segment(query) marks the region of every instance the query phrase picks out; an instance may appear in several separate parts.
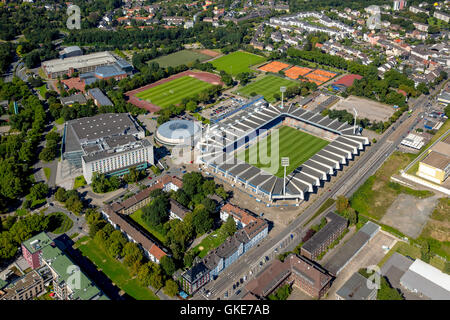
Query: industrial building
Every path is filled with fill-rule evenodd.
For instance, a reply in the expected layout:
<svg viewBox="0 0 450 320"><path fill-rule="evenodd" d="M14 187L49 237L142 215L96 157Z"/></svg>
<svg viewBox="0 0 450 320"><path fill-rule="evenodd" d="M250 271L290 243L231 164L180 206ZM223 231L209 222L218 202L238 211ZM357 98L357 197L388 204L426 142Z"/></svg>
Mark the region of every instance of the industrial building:
<svg viewBox="0 0 450 320"><path fill-rule="evenodd" d="M438 184L442 184L448 177L450 173L450 134L444 139L437 143L429 150L427 155L419 162L419 168L417 172L417 175L423 178Z"/></svg>
<svg viewBox="0 0 450 320"><path fill-rule="evenodd" d="M62 160L68 160L69 164L77 168L82 168L84 177L88 183L92 183L92 177L95 172L108 175L123 175L127 173L132 166L138 169L146 169L149 165L154 164L153 146L149 141L145 139L145 132L133 118L127 113L119 114L101 114L91 117L82 118L69 121L65 123L62 148Z"/></svg>
<svg viewBox="0 0 450 320"><path fill-rule="evenodd" d="M337 300L376 300L377 296L377 290L375 286L369 287L367 284L369 279L367 279L357 272L355 272L342 286L336 293Z"/></svg>
<svg viewBox="0 0 450 320"><path fill-rule="evenodd" d="M89 97L93 99L94 103L97 107L106 106L112 106L113 104L109 98L98 88L91 88L93 89L89 89L87 93Z"/></svg>
<svg viewBox="0 0 450 320"><path fill-rule="evenodd" d="M60 58L62 59L79 56L83 55L83 53L80 47L78 46L70 46L65 48L59 52Z"/></svg>

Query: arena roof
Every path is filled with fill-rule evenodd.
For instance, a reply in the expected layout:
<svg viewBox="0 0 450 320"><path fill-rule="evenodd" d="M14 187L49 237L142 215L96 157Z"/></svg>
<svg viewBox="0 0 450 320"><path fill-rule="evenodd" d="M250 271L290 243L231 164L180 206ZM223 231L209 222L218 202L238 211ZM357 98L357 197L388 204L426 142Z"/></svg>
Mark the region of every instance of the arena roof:
<svg viewBox="0 0 450 320"><path fill-rule="evenodd" d="M162 143L173 144L191 144L191 139L195 137L196 135L201 133L201 126L194 121L186 120L171 120L159 126L157 130L157 137Z"/></svg>

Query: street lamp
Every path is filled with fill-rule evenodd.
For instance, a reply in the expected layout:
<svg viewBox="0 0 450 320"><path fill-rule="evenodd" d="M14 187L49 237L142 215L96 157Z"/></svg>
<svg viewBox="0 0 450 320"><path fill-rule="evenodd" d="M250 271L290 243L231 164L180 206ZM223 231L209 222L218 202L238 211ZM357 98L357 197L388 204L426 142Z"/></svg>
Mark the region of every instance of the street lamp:
<svg viewBox="0 0 450 320"><path fill-rule="evenodd" d="M280 86L280 91L282 95L281 100L281 107L283 110L283 102L284 96L284 92L286 92L286 88L287 87L283 86L281 88Z"/></svg>
<svg viewBox="0 0 450 320"><path fill-rule="evenodd" d="M355 135L356 133L356 126L357 116L357 112L355 108L353 108L355 114L354 123L354 131L353 129L354 133Z"/></svg>
<svg viewBox="0 0 450 320"><path fill-rule="evenodd" d="M285 184L286 174L286 167L290 166L289 165L289 157L282 157L281 160L281 164L284 168L284 172L283 187L283 195L286 195L286 189L285 191L286 182Z"/></svg>

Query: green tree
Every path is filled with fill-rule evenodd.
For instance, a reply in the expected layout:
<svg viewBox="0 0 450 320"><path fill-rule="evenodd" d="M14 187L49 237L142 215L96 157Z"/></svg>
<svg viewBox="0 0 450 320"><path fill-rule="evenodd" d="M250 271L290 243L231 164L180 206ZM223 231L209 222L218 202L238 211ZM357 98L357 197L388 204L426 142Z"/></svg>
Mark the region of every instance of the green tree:
<svg viewBox="0 0 450 320"><path fill-rule="evenodd" d="M337 212L341 214L349 207L349 201L347 197L340 195L342 196L338 196L337 201L336 199Z"/></svg>
<svg viewBox="0 0 450 320"><path fill-rule="evenodd" d="M55 194L55 199L60 202L62 202L64 203L67 199L68 198L67 193L65 189L59 186Z"/></svg>
<svg viewBox="0 0 450 320"><path fill-rule="evenodd" d="M212 228L213 224L213 220L210 216L209 212L205 209L203 205L199 205L198 208L195 209L193 213L193 225L198 236L206 232Z"/></svg>
<svg viewBox="0 0 450 320"><path fill-rule="evenodd" d="M48 194L49 190L48 185L42 182L41 182L34 185L30 188L30 195L34 201L35 200L44 199L47 194Z"/></svg>
<svg viewBox="0 0 450 320"><path fill-rule="evenodd" d="M231 236L235 233L237 228L236 229L236 224L234 218L231 216L229 216L227 220L223 226L223 229L227 236Z"/></svg>
<svg viewBox="0 0 450 320"><path fill-rule="evenodd" d="M161 258L160 264L165 273L170 276L174 273L176 269L175 264L172 258L168 256L165 256Z"/></svg>
<svg viewBox="0 0 450 320"><path fill-rule="evenodd" d="M168 280L167 280L164 288L163 291L165 294L171 297L174 297L178 292L178 286L176 282L174 280L170 279Z"/></svg>

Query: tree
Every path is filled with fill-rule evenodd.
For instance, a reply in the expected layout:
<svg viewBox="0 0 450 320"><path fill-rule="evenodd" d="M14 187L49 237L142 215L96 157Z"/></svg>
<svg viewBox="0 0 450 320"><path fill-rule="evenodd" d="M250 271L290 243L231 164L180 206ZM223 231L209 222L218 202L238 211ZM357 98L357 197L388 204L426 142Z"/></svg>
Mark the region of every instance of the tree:
<svg viewBox="0 0 450 320"><path fill-rule="evenodd" d="M59 186L55 194L55 199L60 202L62 202L64 203L67 199L68 198L67 193L65 189Z"/></svg>
<svg viewBox="0 0 450 320"><path fill-rule="evenodd" d="M176 282L174 280L170 279L168 281L167 279L165 286L163 290L165 294L171 297L174 297L178 292L178 286Z"/></svg>
<svg viewBox="0 0 450 320"><path fill-rule="evenodd" d="M140 266L137 274L137 278L138 280L143 286L148 287L150 284L151 271L149 263L147 263Z"/></svg>
<svg viewBox="0 0 450 320"><path fill-rule="evenodd" d="M195 232L199 235L204 233L211 229L213 225L213 220L210 216L209 212L205 209L203 205L200 205L194 210L193 215L193 225L195 229Z"/></svg>
<svg viewBox="0 0 450 320"><path fill-rule="evenodd" d="M338 196L336 203L337 208L337 212L341 214L349 207L349 203L348 199L344 196L340 195L342 196Z"/></svg>
<svg viewBox="0 0 450 320"><path fill-rule="evenodd" d="M229 216L227 220L223 226L223 229L227 236L231 236L235 233L237 228L236 229L236 224L234 218L231 216Z"/></svg>
<svg viewBox="0 0 450 320"><path fill-rule="evenodd" d="M176 269L173 259L168 256L165 256L161 258L160 265L167 275L172 276Z"/></svg>
<svg viewBox="0 0 450 320"><path fill-rule="evenodd" d="M30 195L34 201L35 200L44 199L47 194L48 194L49 190L49 189L46 183L41 182L34 185L30 188Z"/></svg>
<svg viewBox="0 0 450 320"><path fill-rule="evenodd" d="M11 235L8 231L3 231L5 232L0 233L0 259L8 259L12 258L16 255L18 248L17 244L14 241Z"/></svg>
<svg viewBox="0 0 450 320"><path fill-rule="evenodd" d="M417 86L417 90L424 94L429 94L429 89L426 84L421 82Z"/></svg>
<svg viewBox="0 0 450 320"><path fill-rule="evenodd" d="M196 254L193 250L190 250L185 253L183 261L185 266L185 267L190 268L192 265L195 258Z"/></svg>
<svg viewBox="0 0 450 320"><path fill-rule="evenodd" d="M165 195L160 195L155 198L151 204L143 208L142 209L143 213L142 215L142 219L151 226L155 226L159 225L168 219L169 215L168 216L168 211L169 201Z"/></svg>
<svg viewBox="0 0 450 320"><path fill-rule="evenodd" d="M449 119L450 117L450 104L448 104L445 108L444 110L445 114Z"/></svg>
<svg viewBox="0 0 450 320"><path fill-rule="evenodd" d="M195 112L195 111L198 107L197 103L196 102L191 100L192 101L189 101L186 105L186 110L191 112Z"/></svg>
<svg viewBox="0 0 450 320"><path fill-rule="evenodd" d="M228 196L228 194L223 187L224 186L221 186L216 189L215 193L224 200L227 200Z"/></svg>
<svg viewBox="0 0 450 320"><path fill-rule="evenodd" d="M95 235L94 240L101 246L105 247L106 245L106 241L108 240L108 236L104 230L98 230L96 234Z"/></svg>

